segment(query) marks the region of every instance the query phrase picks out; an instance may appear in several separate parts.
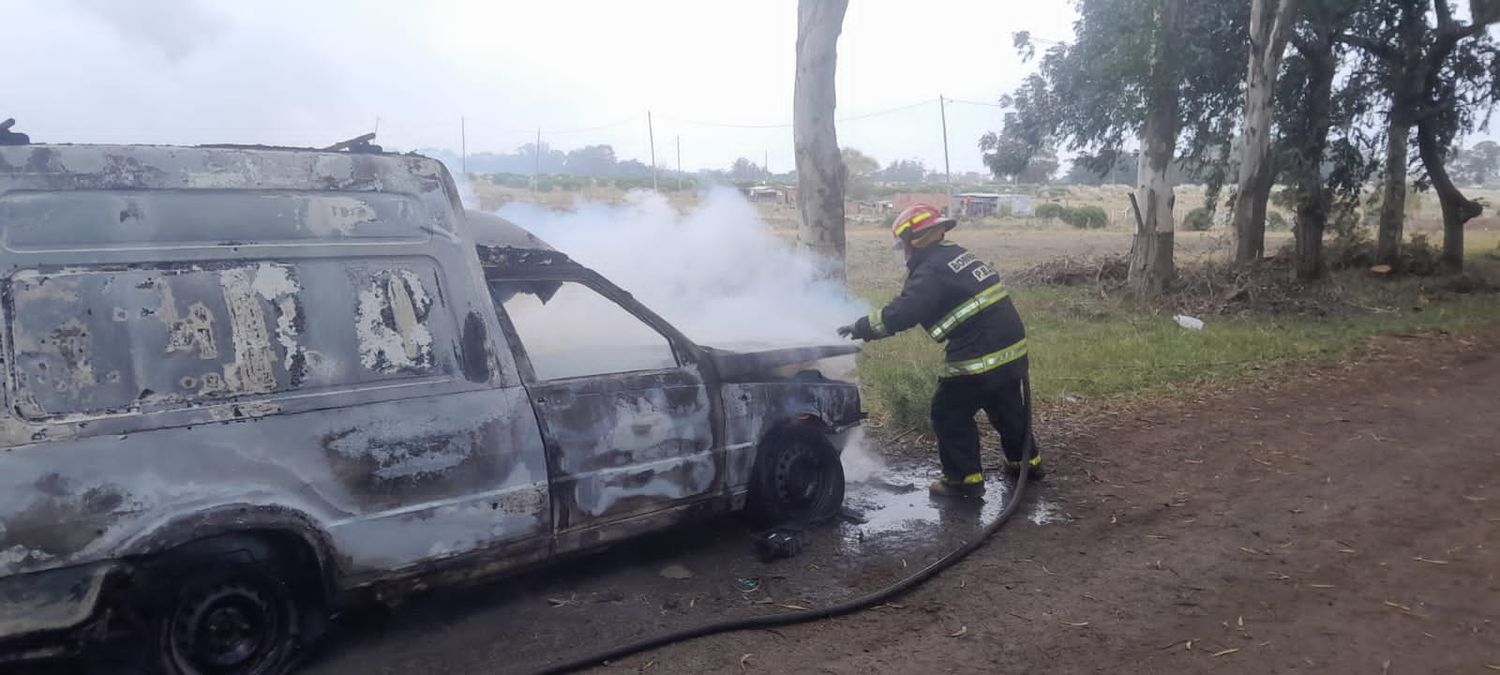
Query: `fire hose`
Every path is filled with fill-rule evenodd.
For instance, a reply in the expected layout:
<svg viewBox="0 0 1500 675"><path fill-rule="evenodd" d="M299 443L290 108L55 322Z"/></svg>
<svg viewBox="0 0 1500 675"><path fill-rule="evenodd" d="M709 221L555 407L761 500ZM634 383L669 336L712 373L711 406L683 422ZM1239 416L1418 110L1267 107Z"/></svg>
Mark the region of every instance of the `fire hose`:
<svg viewBox="0 0 1500 675"><path fill-rule="evenodd" d="M1024 448L1021 466L1011 497L992 523L986 526L976 538L908 576L882 589L831 606L769 615L729 619L687 628L609 648L567 661L542 667L535 675L560 675L599 665L633 654L697 638L734 631L774 628L845 615L887 602L925 582L962 560L987 542L1015 513L1024 496L1036 447L1035 442L1026 442ZM1022 377L1024 401L1028 409L1025 439L1031 440L1031 394L1029 378Z"/></svg>

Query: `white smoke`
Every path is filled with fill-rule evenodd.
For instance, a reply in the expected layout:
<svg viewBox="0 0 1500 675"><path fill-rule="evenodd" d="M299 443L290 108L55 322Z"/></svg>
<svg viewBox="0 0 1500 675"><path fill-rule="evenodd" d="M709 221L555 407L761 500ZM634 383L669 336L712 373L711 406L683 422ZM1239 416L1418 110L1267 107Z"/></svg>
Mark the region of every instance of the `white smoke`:
<svg viewBox="0 0 1500 675"><path fill-rule="evenodd" d="M877 476L885 475L886 463L884 457L875 446L867 440L864 427L858 427L851 431L842 451L841 457L846 483L863 483Z"/></svg>
<svg viewBox="0 0 1500 675"><path fill-rule="evenodd" d="M869 312L866 304L850 296L840 284L824 279L819 259L794 249L789 241L779 238L759 217L754 207L733 189L719 188L703 193L697 206L685 214L678 213L661 195L649 192L632 192L623 205L578 201L570 211L555 211L533 204L511 202L496 212L615 282L700 344L741 349L837 343L836 328Z"/></svg>

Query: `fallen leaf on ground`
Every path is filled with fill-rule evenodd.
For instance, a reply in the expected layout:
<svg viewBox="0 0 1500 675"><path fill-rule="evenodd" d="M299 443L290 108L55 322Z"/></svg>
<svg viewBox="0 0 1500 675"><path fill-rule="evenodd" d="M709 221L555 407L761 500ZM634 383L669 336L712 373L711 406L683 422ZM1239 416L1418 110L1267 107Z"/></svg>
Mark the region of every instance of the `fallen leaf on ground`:
<svg viewBox="0 0 1500 675"><path fill-rule="evenodd" d="M1500 665L1486 664L1486 668L1490 670L1496 671L1500 671Z"/></svg>
<svg viewBox="0 0 1500 675"><path fill-rule="evenodd" d="M955 632L949 634L949 637L956 638L961 637L967 634L968 632L967 626L963 626Z"/></svg>
<svg viewBox="0 0 1500 675"><path fill-rule="evenodd" d="M1413 610L1408 606L1403 605L1390 601L1385 601L1384 604L1389 607L1396 608L1406 612L1410 612Z"/></svg>
<svg viewBox="0 0 1500 675"><path fill-rule="evenodd" d="M1241 650L1238 648L1230 648L1215 653L1210 656L1214 657L1218 657L1235 653Z"/></svg>
<svg viewBox="0 0 1500 675"><path fill-rule="evenodd" d="M775 606L787 609L799 611L805 611L809 608L797 605L789 604L775 603Z"/></svg>
<svg viewBox="0 0 1500 675"><path fill-rule="evenodd" d="M1063 624L1073 627L1084 627L1088 626L1090 622L1087 621L1079 622L1062 621Z"/></svg>
<svg viewBox="0 0 1500 675"><path fill-rule="evenodd" d="M1330 584L1308 584L1309 588L1322 589L1331 589L1336 587Z"/></svg>
<svg viewBox="0 0 1500 675"><path fill-rule="evenodd" d="M739 667L743 670L747 670L747 664L752 655L751 653L746 653L740 657L739 662Z"/></svg>
<svg viewBox="0 0 1500 675"><path fill-rule="evenodd" d="M1417 556L1412 559L1419 562L1437 565L1446 565L1450 562L1445 560L1429 559L1421 556Z"/></svg>
<svg viewBox="0 0 1500 675"><path fill-rule="evenodd" d="M1347 548L1342 548L1344 549L1339 549L1339 552L1349 554L1354 554L1358 552L1356 550Z"/></svg>

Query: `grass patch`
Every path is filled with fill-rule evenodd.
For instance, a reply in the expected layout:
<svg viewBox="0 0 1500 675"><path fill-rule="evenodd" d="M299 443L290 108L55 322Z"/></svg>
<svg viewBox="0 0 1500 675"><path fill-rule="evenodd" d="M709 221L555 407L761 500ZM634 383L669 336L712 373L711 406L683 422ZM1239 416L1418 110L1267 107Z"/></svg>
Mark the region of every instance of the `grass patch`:
<svg viewBox="0 0 1500 675"><path fill-rule="evenodd" d="M1428 304L1426 286L1416 279L1377 283L1353 274L1339 277L1365 305L1382 311L1328 319L1292 316L1205 317L1207 328L1200 333L1180 328L1170 316L1098 295L1095 289L1048 287L1015 290L1012 294L1027 325L1035 396L1046 402L1073 396L1090 399L1160 394L1178 386L1227 380L1293 364L1334 360L1347 355L1373 336L1442 329L1460 332L1500 323L1500 303L1492 296L1462 296ZM912 331L868 346L860 358L858 374L871 412L897 427L927 427L930 399L942 359L942 348L919 331Z"/></svg>

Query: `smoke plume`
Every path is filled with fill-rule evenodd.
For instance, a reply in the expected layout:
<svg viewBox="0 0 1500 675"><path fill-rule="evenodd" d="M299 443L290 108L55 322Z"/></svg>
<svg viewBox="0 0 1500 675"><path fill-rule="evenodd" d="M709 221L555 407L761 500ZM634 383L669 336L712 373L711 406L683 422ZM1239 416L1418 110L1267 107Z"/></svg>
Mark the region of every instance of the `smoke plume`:
<svg viewBox="0 0 1500 675"><path fill-rule="evenodd" d="M848 294L840 284L824 279L819 259L792 248L790 241L779 238L739 193L726 187L705 192L696 207L684 214L679 213L660 195L648 192L631 193L624 204L612 205L579 201L571 211L554 211L533 204L509 203L498 212L616 283L700 344L741 349L836 343L836 328L868 312L868 306Z"/></svg>

